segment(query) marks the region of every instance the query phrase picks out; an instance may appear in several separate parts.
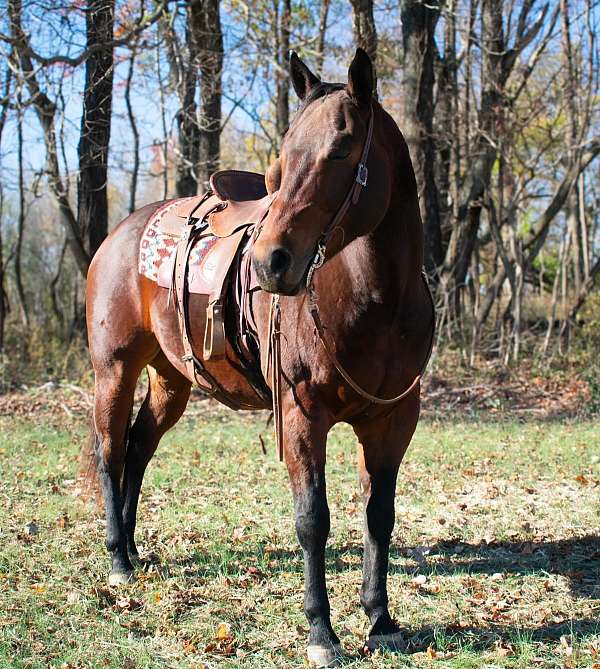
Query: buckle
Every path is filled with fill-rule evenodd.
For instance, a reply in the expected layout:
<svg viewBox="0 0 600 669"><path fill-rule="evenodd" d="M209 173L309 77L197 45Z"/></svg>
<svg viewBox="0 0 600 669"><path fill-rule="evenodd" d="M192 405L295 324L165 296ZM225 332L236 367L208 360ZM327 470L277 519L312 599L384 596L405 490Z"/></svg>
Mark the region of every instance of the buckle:
<svg viewBox="0 0 600 669"><path fill-rule="evenodd" d="M364 163L359 163L357 170L356 181L359 184L363 187L365 187L367 183L368 177L368 169Z"/></svg>

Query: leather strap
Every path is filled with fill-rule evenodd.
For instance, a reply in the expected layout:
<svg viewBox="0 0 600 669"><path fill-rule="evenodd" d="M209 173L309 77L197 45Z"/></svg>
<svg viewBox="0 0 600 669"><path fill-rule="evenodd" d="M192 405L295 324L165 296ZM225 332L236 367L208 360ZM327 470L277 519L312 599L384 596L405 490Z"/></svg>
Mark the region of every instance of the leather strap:
<svg viewBox="0 0 600 669"><path fill-rule="evenodd" d="M213 360L225 358L226 346L226 342L223 315L223 306L222 301L218 300L209 304L206 311L206 315L207 319L206 323L203 350L203 354L204 360Z"/></svg>
<svg viewBox="0 0 600 669"><path fill-rule="evenodd" d="M226 392L206 369L201 361L194 354L189 333L189 292L187 288L187 279L189 255L196 241L211 234L203 231L202 223L211 210L204 212L199 226L190 216L184 233L178 243L177 247L169 298L174 297L174 304L178 317L184 353L181 359L185 364L188 378L202 390L222 403L235 410L255 408L253 406L233 399ZM223 327L222 342L218 340L224 347L225 341L225 335ZM214 320L214 302L212 315Z"/></svg>
<svg viewBox="0 0 600 669"><path fill-rule="evenodd" d="M284 441L283 426L282 394L281 377L281 346L280 337L281 311L279 303L279 294L274 294L271 299L269 325L269 348L267 360L267 372L271 366L272 393L273 397L273 412L277 449L279 461L283 462L283 439Z"/></svg>
<svg viewBox="0 0 600 669"><path fill-rule="evenodd" d="M313 319L316 331L330 361L349 386L358 394L372 403L384 405L389 405L397 403L404 399L413 392L419 383L430 359L433 347L435 328L435 308L432 295L427 282L426 276L423 271L421 275L426 288L432 306L433 320L433 325L427 355L420 372L415 378L408 388L398 395L391 398L382 398L371 394L365 390L354 381L336 357L333 349L327 340L325 333L325 329L321 321L317 304L309 296L309 311ZM314 297L314 288L312 294Z"/></svg>

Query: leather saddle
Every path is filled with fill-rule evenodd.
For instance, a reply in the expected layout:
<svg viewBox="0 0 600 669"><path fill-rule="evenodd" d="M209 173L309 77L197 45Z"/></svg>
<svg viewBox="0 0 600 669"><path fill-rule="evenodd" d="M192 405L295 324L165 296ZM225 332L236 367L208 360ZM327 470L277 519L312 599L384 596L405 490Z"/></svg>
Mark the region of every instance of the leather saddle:
<svg viewBox="0 0 600 669"><path fill-rule="evenodd" d="M183 358L191 378L203 389L218 395L220 389L193 353L189 335L188 310L189 293L207 296L208 302L203 351L203 361L225 357L226 344L223 307L234 263L267 213L274 196L267 194L263 175L235 170L214 172L210 179L210 190L204 195L182 199L167 211L158 224L159 232L177 239L177 248L171 258L161 264L158 275L158 285L169 290L178 312L185 354ZM202 244L204 251L198 264L189 265L190 254L197 244ZM247 283L251 282L249 269L245 274ZM246 285L243 293L250 288Z"/></svg>

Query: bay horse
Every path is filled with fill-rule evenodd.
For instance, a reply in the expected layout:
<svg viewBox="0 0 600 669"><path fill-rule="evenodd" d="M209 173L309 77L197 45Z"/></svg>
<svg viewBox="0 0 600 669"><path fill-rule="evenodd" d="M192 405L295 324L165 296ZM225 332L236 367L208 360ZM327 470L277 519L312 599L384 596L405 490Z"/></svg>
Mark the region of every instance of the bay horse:
<svg viewBox="0 0 600 669"><path fill-rule="evenodd" d="M422 276L423 238L415 178L407 146L397 125L373 95L373 71L369 56L359 48L349 68L347 84L325 84L293 53L290 60L290 77L301 104L282 142L280 156L265 174L267 192L275 195L252 251L252 261L261 289L252 294L261 364L267 386L272 383L266 371L272 311L272 294L279 295L281 345L280 356L281 379L280 400L285 435L284 454L292 489L297 535L304 554L304 610L309 623L308 657L316 666L328 666L340 656L340 642L331 625L325 578L325 550L330 524L325 475L327 434L335 423L348 422L357 436L359 481L364 500L364 562L360 599L371 625L367 640L368 648L399 645L402 633L388 611L387 579L390 539L394 523L394 494L399 466L417 425L420 406L420 373L430 352L434 326L433 304ZM106 546L112 557L111 585L131 581L138 552L134 538L137 504L145 470L163 434L183 416L192 384L182 359L183 349L177 316L168 303L168 291L137 272L137 256L143 228L161 203L153 203L131 214L109 235L93 259L87 280L87 320L90 353L95 373L93 440L106 517ZM229 396L259 410L270 407L254 393L229 343L226 358L205 365ZM147 396L130 426L135 386L144 367L148 372ZM201 341L204 324L200 315L189 326ZM340 210L357 182L362 185L340 216ZM319 337L311 305L317 305L320 319ZM402 393L399 400L373 401Z"/></svg>

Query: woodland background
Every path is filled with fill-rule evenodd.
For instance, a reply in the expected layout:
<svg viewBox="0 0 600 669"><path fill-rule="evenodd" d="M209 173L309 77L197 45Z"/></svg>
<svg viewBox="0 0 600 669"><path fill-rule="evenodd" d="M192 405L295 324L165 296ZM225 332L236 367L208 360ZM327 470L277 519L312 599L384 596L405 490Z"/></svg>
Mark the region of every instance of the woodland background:
<svg viewBox="0 0 600 669"><path fill-rule="evenodd" d="M438 307L437 366L476 370L493 369L559 370L586 380L588 397L600 403L597 354L600 343L600 292L595 284L600 271L600 130L598 30L600 11L598 0L246 0L0 0L0 393L25 384L89 375L83 316L83 294L88 263L110 229L129 212L151 201L203 191L211 172L223 166L264 171L274 158L297 102L287 74L287 54L291 48L328 81L343 81L356 44L366 49L376 65L379 99L396 119L409 144L418 181L426 240L426 267Z"/></svg>

